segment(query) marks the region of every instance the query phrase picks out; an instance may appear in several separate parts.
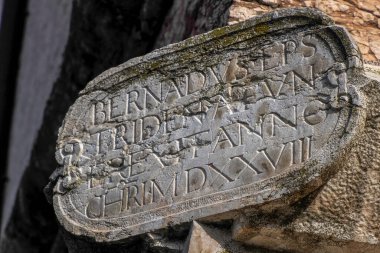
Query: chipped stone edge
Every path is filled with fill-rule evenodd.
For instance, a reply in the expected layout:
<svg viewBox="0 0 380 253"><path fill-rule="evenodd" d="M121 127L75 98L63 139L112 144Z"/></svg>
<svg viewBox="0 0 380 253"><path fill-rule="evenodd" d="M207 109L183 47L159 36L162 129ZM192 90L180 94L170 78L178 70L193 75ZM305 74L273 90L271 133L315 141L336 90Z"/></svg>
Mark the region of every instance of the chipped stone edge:
<svg viewBox="0 0 380 253"><path fill-rule="evenodd" d="M79 93L82 95L97 89L107 89L111 84L103 83L105 79L110 79L114 80L119 79L122 72L126 72L130 68L136 65L154 60L161 57L161 56L171 54L184 49L184 48L195 47L209 41L233 34L235 32L256 27L262 24L288 17L296 18L298 17L310 19L310 24L317 25L331 26L335 24L333 20L322 12L317 9L311 8L290 8L288 9L279 9L273 12L267 13L260 16L254 17L243 22L229 26L218 28L209 32L192 37L178 43L172 44L159 49L157 49L146 55L128 60L128 61L116 67L110 69L104 72L88 83L85 89ZM258 30L256 36L263 35ZM269 32L277 31L274 29Z"/></svg>
<svg viewBox="0 0 380 253"><path fill-rule="evenodd" d="M111 87L115 82L105 84L104 80L109 79L113 81L118 80L115 76L120 75L131 67L143 62L147 62L164 55L174 53L182 49L199 45L207 41L227 36L241 29L248 29L258 25L267 23L276 19L288 17L302 17L311 19L310 22L316 26L323 25L334 33L339 38L340 42L344 48L349 66L348 73L357 79L358 75L364 77L363 64L360 53L356 45L345 29L334 25L333 21L321 12L310 8L295 8L275 11L239 24L232 25L231 27L220 28L205 34L199 35L182 42L162 48L142 57L135 58L119 66L106 71L91 81L85 89L80 93L83 95L100 88L104 90ZM291 182L293 187L291 191L283 191L284 187L280 187L277 192L259 191L255 194L217 204L219 209L227 211L232 211L229 207L232 202L240 201L249 202L254 205L274 200L294 194L301 198L304 193L297 193L303 190L307 185L312 185L308 191L315 189L323 183L327 179L321 179L321 175L325 174L328 169L332 167L331 160L322 162L319 166L315 164L315 159L306 163L301 170L293 170L265 181L265 183L276 181L284 186L290 182L282 179L292 176L297 179ZM81 224L64 216L69 214L76 216L72 207L63 205L60 194L54 194L54 207L58 219L65 229L76 235L84 236L99 242L111 242L119 241L138 234L138 232L133 232L132 226L127 228L119 224L119 229L97 230L90 228L86 228ZM348 143L352 141L354 133L360 132L365 115L362 109L364 103L360 98L359 93L354 84L352 86L358 95L353 111L352 118L347 127L348 133L339 142L335 150L335 154L331 154L328 158L336 158L343 157ZM165 225L176 224L187 221L182 219L179 213L160 218L158 219L165 220L169 219L171 221L162 221ZM215 215L215 211L211 211L197 209L186 211L195 218L203 217L209 215ZM152 225L153 220L143 224L134 225L139 227L139 231L143 230L147 232L157 229L163 225ZM66 117L72 116L72 106ZM258 186L264 182L257 182ZM58 132L62 133L63 127ZM114 227L110 221L110 227Z"/></svg>

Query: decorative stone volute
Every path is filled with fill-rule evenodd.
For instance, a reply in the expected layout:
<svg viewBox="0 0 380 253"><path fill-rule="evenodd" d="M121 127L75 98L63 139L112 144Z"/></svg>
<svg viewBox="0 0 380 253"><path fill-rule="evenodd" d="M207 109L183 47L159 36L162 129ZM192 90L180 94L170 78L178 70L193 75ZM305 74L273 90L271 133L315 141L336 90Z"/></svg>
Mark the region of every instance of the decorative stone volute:
<svg viewBox="0 0 380 253"><path fill-rule="evenodd" d="M364 101L358 89L365 80L360 53L344 28L337 26L321 12L306 8L281 10L230 26L221 28L157 50L145 56L133 59L102 74L90 82L67 114L59 133L56 158L61 167L57 173L53 200L56 214L63 227L73 234L86 236L98 241L117 241L172 225L189 222L195 219L221 215L221 219L238 210L275 200L294 201L319 187L334 170L334 165L343 159L349 143L360 130L365 114L363 109Z"/></svg>

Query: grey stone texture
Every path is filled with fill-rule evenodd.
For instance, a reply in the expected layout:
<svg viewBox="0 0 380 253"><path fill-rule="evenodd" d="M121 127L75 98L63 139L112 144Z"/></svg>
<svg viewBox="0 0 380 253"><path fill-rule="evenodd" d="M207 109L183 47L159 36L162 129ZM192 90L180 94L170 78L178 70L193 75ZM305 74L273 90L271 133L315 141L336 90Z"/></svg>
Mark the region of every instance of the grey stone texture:
<svg viewBox="0 0 380 253"><path fill-rule="evenodd" d="M152 50L155 44L163 44L157 41L159 34L173 31L161 29L164 20L168 17L167 13L176 1L169 0L159 1L155 0L139 1L85 1L73 0L71 13L54 17L62 20L56 24L55 30L48 30L41 28L44 36L49 37L51 33L64 29L64 20L70 19L70 31L67 39L54 40L58 45L50 43L44 46L48 53L51 47L66 45L61 66L43 113L42 122L30 121L26 124L17 124L13 126L15 132L24 132L36 128L32 125L42 125L37 134L34 138L34 142L29 161L26 168L16 168L24 172L18 189L13 188L7 193L12 194L17 191L16 199L9 220L4 222L5 229L1 235L0 252L67 252L62 236L59 232L53 209L47 202L42 190L48 182L48 178L57 165L54 156L57 133L66 112L86 83L103 71L124 62L130 58L145 54ZM126 252L118 247L114 247L82 241L78 238L72 238L64 233L65 241L70 242L75 240L76 245L82 245L82 249L72 248L73 252L84 252L84 246L91 252ZM49 18L54 11L40 6L44 11L29 12L29 20L38 20L45 23L54 22ZM25 64L38 61L38 73L51 67L48 61L39 61L37 54L35 58L23 60ZM138 252L149 251L148 243L143 242L135 247L127 246L128 252ZM178 41L190 36L190 28L178 38L171 36L171 40ZM42 108L45 101L43 97L38 97L39 104L34 109ZM15 163L23 164L24 158L11 156ZM220 23L213 22L215 27L226 25L224 18ZM61 62L60 56L57 52L54 63ZM219 8L212 9L228 12L227 8ZM197 5L193 12L197 13L201 5ZM30 51L39 51L34 47L28 47ZM204 19L208 17L199 15L197 19ZM56 8L62 5L58 4L50 8ZM171 15L181 15L173 11ZM208 31L197 29L199 33ZM32 52L27 52L28 55L36 55ZM42 89L38 84L35 90ZM225 12L219 15L226 16ZM28 39L33 39L31 34ZM9 202L9 207L14 204ZM30 132L31 138L34 134ZM31 80L36 79L31 76Z"/></svg>
<svg viewBox="0 0 380 253"><path fill-rule="evenodd" d="M379 100L380 88L379 84L380 76L379 67L366 65L366 76L372 78L361 84L361 91L366 98L364 127L355 141L351 144L352 148L347 155L345 160L336 166L336 172L323 187L300 203L289 207L286 211L273 212L273 208L263 207L258 209L247 216L243 215L236 221L233 227L233 237L239 241L278 250L288 249L292 252L342 252L355 253L380 251L380 216L380 204L379 200L380 192L379 182L380 178L379 161Z"/></svg>
<svg viewBox="0 0 380 253"><path fill-rule="evenodd" d="M222 229L232 230L228 240L240 242L237 247L257 246L275 250L310 251L316 245L314 252L365 252L377 252L379 243L378 200L379 192L376 164L378 154L376 146L378 81L364 71L361 55L345 29L335 25L331 19L316 10L306 8L280 10L234 25L221 28L163 48L104 72L88 84L67 114L60 130L56 148L56 158L60 166L51 177L50 189L54 187L54 207L58 219L71 239L80 236L83 244L87 241L129 243L143 240L148 247L176 252L196 250L197 240L205 240L201 233L212 234L216 239L212 250L226 249L220 241L226 234L208 229L195 222L189 231L189 222L195 220L207 224L224 224ZM182 235L190 231L186 245ZM82 245L73 239L72 248ZM183 233L172 233L164 231L179 231Z"/></svg>
<svg viewBox="0 0 380 253"><path fill-rule="evenodd" d="M32 151L17 191L16 200L13 206L9 220L5 222L5 229L2 236L0 252L61 252L66 250L63 242L60 248L61 236L58 232L58 226L52 206L47 202L43 190L49 180L48 178L57 166L54 156L57 133L66 112L86 83L105 70L126 61L130 58L147 53L152 49L167 11L171 5L171 1L72 1L72 13L65 14L70 21L70 31L66 41L63 36L58 43L62 43L58 48L65 45L64 54L58 75L54 81L53 72L46 76L46 81L41 78L40 73L46 70L56 71L50 63L58 64L61 60L58 50L51 52L49 48L57 46L44 42L46 49L45 61L39 60L40 55L36 54L39 48L30 46L25 54L34 56L24 64L31 63L25 72L24 80L28 79L33 80L35 94L43 93L42 88L38 83L48 81L53 81L53 86L46 104L41 123L36 119L27 123L18 117L20 124L14 125L14 132L24 133L34 128L34 124L42 125L37 135L29 140L34 139ZM46 37L65 28L64 17L56 16L61 19L62 23L57 23L55 30L47 30L44 26L37 22L42 27L40 32ZM30 16L38 15L28 20L44 19L44 24L51 22L50 13L37 11L30 12ZM36 100L42 102L34 108L28 108L37 114L47 99L40 95ZM12 156L13 164L25 164L23 154L16 157ZM27 108L32 97L22 102ZM29 69L37 68L31 64L38 62L38 69L34 72ZM27 90L26 84L19 89ZM25 150L20 143L20 150ZM56 57L53 61L50 57Z"/></svg>
<svg viewBox="0 0 380 253"><path fill-rule="evenodd" d="M246 245L241 244L238 242L234 241L231 234L231 230L221 227L198 223L199 222L194 221L188 237L184 246L184 250L181 252L193 253L197 253L202 252L209 253L220 252L218 253L227 252L252 253L275 253L275 251L267 250L258 248L254 248Z"/></svg>
<svg viewBox="0 0 380 253"><path fill-rule="evenodd" d="M349 67L346 73L348 80L346 87L355 87L361 99L358 131L345 150L335 161L334 165L324 169L326 173L315 177L317 181L305 186L300 181L299 189L275 200L256 205L248 202L249 207L235 211L204 217L193 223L189 222L166 226L162 229L132 237L112 244L95 242L91 237L75 235L62 229L62 233L57 233L58 229L52 208L48 205L41 191L48 181L48 177L57 165L54 157L56 136L65 114L87 82L103 71L136 56L145 54L151 50L224 25L229 15L228 8L232 1L119 1L108 0L104 1L74 1L68 42L63 39L59 42L66 46L61 68L45 109L41 128L37 135L25 174L22 179L11 217L2 236L0 252L67 252L66 244L71 252L177 252L195 250L198 243L210 242L209 252L232 252L242 248L253 252L378 252L380 233L379 180L378 155L379 118L378 107L380 71L372 66L366 66L365 78L360 66L356 74L349 72L356 67ZM327 74L327 79L335 80L339 85L345 76L338 64L332 74ZM29 125L16 127L28 129ZM268 94L273 94L273 90L267 90ZM335 40L326 47L336 44ZM181 2L187 7L182 9ZM317 113L315 119L322 115ZM300 27L305 30L311 27ZM118 164L117 160L110 164ZM288 29L283 36L287 36Z"/></svg>

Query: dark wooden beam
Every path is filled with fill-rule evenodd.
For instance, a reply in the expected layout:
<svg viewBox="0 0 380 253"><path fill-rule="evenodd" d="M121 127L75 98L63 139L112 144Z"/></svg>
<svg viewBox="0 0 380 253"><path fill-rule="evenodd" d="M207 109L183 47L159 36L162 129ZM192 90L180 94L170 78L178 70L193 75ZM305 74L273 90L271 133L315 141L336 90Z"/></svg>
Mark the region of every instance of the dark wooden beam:
<svg viewBox="0 0 380 253"><path fill-rule="evenodd" d="M19 67L19 62L26 18L26 12L27 0L4 0L1 17L0 30L0 206L0 217L2 217L4 195L7 171L7 161L9 141L14 103L16 89L17 75ZM0 220L0 227L1 225L2 220Z"/></svg>

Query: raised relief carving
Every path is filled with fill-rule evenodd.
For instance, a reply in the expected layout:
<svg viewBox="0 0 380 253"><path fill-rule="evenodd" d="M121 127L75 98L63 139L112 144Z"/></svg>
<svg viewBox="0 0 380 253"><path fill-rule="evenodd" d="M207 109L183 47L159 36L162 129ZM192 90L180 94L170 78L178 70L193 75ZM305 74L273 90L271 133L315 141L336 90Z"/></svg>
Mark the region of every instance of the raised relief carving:
<svg viewBox="0 0 380 253"><path fill-rule="evenodd" d="M320 29L316 32L311 28L288 28L286 33L269 34L270 40L258 37L252 32L251 37L197 56L200 62L187 61L173 48L170 54L174 58L161 65L160 72L141 67L144 72L134 78L118 78L126 80L105 91L98 86L85 92L75 105L65 121L70 123L61 130L57 151L57 161L63 168L63 176L57 182L56 205L63 216L64 224L68 227L77 222L83 225L88 234L99 240L120 239L167 225L166 217L176 217L177 222L203 217L202 210L208 215L229 211L260 202L255 196L278 187L269 179L290 177L299 170L310 171L330 162L326 157L332 157L340 144L332 144L347 135L347 128L355 122L354 101L359 97L350 81L347 53L339 47L330 45L331 41L339 43L339 38L326 25L311 23ZM237 28L237 32L224 35L235 39L248 32ZM316 173L298 184L304 184L321 174L316 169ZM129 75L131 66L120 70L121 75ZM275 189L284 192L292 192L296 189ZM111 231L118 231L115 237L106 234ZM250 30L260 20L250 22ZM62 210L62 205L70 205L69 209ZM279 198L284 193L279 193L271 198ZM238 202L246 198L242 207ZM192 43L198 47L196 37ZM213 41L221 41L218 36ZM181 44L186 51L187 46Z"/></svg>

